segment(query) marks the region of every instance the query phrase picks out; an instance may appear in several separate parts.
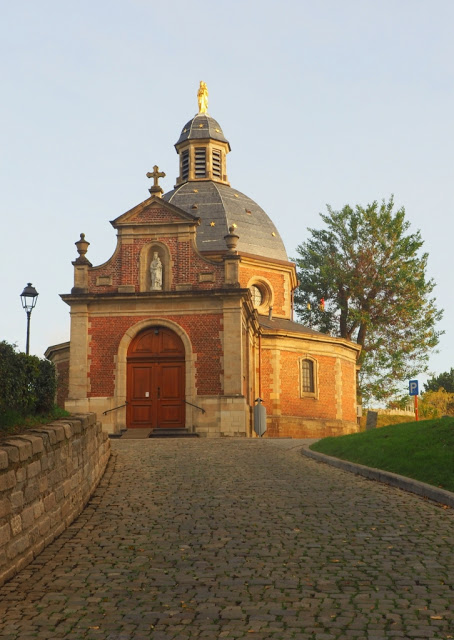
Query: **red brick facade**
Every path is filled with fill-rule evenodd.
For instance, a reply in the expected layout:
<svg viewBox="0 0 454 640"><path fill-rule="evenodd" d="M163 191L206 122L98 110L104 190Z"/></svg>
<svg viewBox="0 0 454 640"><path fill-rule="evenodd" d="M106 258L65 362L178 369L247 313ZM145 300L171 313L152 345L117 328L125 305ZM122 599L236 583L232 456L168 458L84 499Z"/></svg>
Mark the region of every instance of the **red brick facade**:
<svg viewBox="0 0 454 640"><path fill-rule="evenodd" d="M317 364L316 396L305 396L301 391L300 362L304 355L283 350L278 351L278 364L272 361L276 359L276 350L262 349L262 388L261 395L268 409L268 415L301 416L312 419L331 419L336 418L336 407L339 403L343 420L356 421L355 405L353 392L355 388L355 368L352 363L342 362L342 397L338 399L335 395L335 391L338 386L336 379L336 356L314 355L314 360ZM278 384L274 383L277 377Z"/></svg>
<svg viewBox="0 0 454 640"><path fill-rule="evenodd" d="M167 290L176 291L178 284L190 284L204 290L219 288L223 282L223 265L208 262L195 252L191 241L178 241L176 237L159 237L159 242L167 247L174 261L174 265L169 275L171 283ZM109 262L105 264L90 270L89 275L89 291L95 293L116 293L119 285L132 285L136 292L140 292L140 262L142 249L151 243L149 238L139 238L134 240L132 244L120 244ZM208 281L201 281L200 274L208 274L213 277ZM102 284L102 278L109 278L109 284Z"/></svg>
<svg viewBox="0 0 454 640"><path fill-rule="evenodd" d="M105 264L93 267L82 254L74 263L75 279L72 293L62 297L71 306L72 328L67 407L73 410L92 410L109 413L103 428L114 432L128 427L123 413L115 411L126 401L128 345L141 331L164 326L179 335L185 347L184 399L186 426L204 435L253 435L252 408L257 397L263 397L268 415L268 437L317 437L355 430L356 358L359 350L350 343L306 330L292 321L291 294L296 282L294 266L288 263L264 259L238 255L232 248L217 256L205 256L196 247L198 220L155 196L111 223L118 231L117 249ZM309 357L314 364L315 386L313 394L302 393L301 360ZM163 282L160 290L151 290L150 263L155 252L160 256L163 267ZM264 288L265 302L255 311L248 286L256 283ZM59 363L63 379L65 363Z"/></svg>
<svg viewBox="0 0 454 640"><path fill-rule="evenodd" d="M195 384L198 395L214 395L222 393L222 355L223 351L220 336L222 325L222 318L220 314L201 314L181 316L166 315L166 319L176 323L188 334L196 361L195 366ZM90 363L88 375L90 381L88 397L113 396L115 391L115 380L116 358L121 340L128 329L138 322L148 320L147 316L135 316L111 317L92 317L89 327L89 343ZM152 322L159 326L159 317Z"/></svg>
<svg viewBox="0 0 454 640"><path fill-rule="evenodd" d="M289 300L285 298L285 273L270 269L261 268L257 266L246 266L240 265L240 285L245 288L252 282L263 282L270 285L273 293L273 314L282 317L289 317Z"/></svg>

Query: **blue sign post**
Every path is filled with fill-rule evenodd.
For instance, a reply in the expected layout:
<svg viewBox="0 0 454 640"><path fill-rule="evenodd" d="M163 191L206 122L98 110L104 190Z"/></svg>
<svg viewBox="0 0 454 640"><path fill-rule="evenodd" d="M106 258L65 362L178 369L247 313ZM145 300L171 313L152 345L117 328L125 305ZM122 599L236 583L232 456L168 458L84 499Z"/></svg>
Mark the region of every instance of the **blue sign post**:
<svg viewBox="0 0 454 640"><path fill-rule="evenodd" d="M419 385L418 380L410 380L409 383L409 395L411 396L415 396L419 395Z"/></svg>
<svg viewBox="0 0 454 640"><path fill-rule="evenodd" d="M409 383L409 394L410 396L414 396L414 402L415 418L417 422L419 418L418 411L418 403L419 385L418 380L410 380Z"/></svg>

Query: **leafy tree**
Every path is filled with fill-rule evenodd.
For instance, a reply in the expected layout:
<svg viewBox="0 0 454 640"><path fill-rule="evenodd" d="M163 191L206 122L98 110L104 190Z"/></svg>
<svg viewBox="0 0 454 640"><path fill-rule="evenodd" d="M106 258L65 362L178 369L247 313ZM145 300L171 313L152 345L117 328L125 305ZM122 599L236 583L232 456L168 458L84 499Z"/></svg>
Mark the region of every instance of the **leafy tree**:
<svg viewBox="0 0 454 640"><path fill-rule="evenodd" d="M295 297L295 307L302 321L317 330L354 341L362 346L359 388L366 401L372 397L381 400L396 394L404 381L426 370L429 353L438 343L440 334L434 327L443 315L431 297L435 284L433 280L426 278L428 253L419 253L423 243L420 232L408 233L410 224L405 218L404 207L395 212L392 196L389 201L375 202L364 207L357 205L354 209L347 205L339 212L328 206L328 214L320 214L326 228L320 230L310 229L311 237L298 247L297 267L300 284Z"/></svg>
<svg viewBox="0 0 454 640"><path fill-rule="evenodd" d="M452 367L449 372L445 372L431 378L424 384L425 391L436 391L442 388L449 393L454 393L454 370Z"/></svg>

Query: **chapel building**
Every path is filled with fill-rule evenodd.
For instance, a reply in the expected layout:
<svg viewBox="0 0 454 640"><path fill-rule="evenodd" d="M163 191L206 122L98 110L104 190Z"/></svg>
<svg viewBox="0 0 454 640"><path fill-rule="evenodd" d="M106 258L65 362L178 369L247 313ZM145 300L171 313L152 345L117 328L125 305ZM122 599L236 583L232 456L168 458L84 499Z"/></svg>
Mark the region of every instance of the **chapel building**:
<svg viewBox="0 0 454 640"><path fill-rule="evenodd" d="M183 128L175 146L179 160L179 171L174 190L164 194L158 180L165 175L156 167L147 176L153 179L150 197L111 222L117 233L117 246L109 261L94 267L86 256L88 244L83 233L76 244L79 256L74 262L74 285L70 293L60 296L70 307L71 327L69 343L48 348L46 356L55 361L60 375L66 409L72 412L96 412L106 431L117 435L127 429L184 429L202 436L254 436L254 406L260 397L267 411L267 437L320 437L357 431L356 386L357 363L360 347L353 342L314 331L293 320L293 292L297 285L295 265L289 260L278 230L268 216L255 202L229 184L226 159L231 147L218 122L208 114L206 85L200 83L198 112Z"/></svg>

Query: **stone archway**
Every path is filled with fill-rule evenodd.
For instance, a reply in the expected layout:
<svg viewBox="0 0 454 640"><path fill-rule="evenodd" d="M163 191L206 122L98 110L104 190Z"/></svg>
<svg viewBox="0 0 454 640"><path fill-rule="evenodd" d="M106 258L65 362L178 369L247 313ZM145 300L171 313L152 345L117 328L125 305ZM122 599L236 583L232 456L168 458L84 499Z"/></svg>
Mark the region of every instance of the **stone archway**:
<svg viewBox="0 0 454 640"><path fill-rule="evenodd" d="M183 343L179 336L170 329L160 326L155 326L144 330L135 337L129 346L127 360L127 428L185 428L185 351Z"/></svg>
<svg viewBox="0 0 454 640"><path fill-rule="evenodd" d="M182 327L173 321L159 317L140 320L127 329L120 342L116 359L115 378L115 387L114 406L125 405L127 392L127 358L130 344L142 331L159 327L167 328L174 332L181 340L184 346L185 354L185 374L184 378L186 407L185 416L185 427L190 428L193 424L193 410L192 406L196 401L195 376L195 364L196 356L193 352L189 337ZM116 433L126 428L126 412L115 412L114 419L115 419L114 428Z"/></svg>

